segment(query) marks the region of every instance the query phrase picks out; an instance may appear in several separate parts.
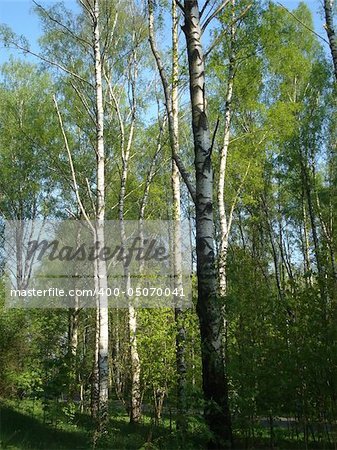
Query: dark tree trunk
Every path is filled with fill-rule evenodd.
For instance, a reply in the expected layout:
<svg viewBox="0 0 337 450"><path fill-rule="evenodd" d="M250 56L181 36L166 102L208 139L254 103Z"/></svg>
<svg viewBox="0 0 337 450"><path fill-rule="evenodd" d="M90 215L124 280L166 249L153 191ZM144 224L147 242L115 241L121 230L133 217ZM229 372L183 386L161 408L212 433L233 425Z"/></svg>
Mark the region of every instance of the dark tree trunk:
<svg viewBox="0 0 337 450"><path fill-rule="evenodd" d="M203 388L205 399L205 417L213 436L208 448L231 448L232 442L231 421L228 402L228 390L223 358L222 337L221 303L217 296L217 280L215 264L214 238L213 199L213 173L211 159L211 140L207 114L205 90L204 55L201 40L201 29L198 2L194 0L185 0L184 4L185 16L185 23L183 29L186 37L187 45L192 113L192 122L194 141L196 181L196 235L197 257L198 292L197 310L200 323L203 379Z"/></svg>

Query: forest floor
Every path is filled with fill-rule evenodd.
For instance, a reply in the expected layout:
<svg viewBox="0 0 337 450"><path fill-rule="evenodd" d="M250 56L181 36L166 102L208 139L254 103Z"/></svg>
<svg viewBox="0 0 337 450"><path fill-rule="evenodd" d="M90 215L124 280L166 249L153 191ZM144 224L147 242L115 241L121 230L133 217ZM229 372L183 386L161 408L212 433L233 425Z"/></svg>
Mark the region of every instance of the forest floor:
<svg viewBox="0 0 337 450"><path fill-rule="evenodd" d="M0 405L0 449L17 450L34 449L38 450L89 449L93 448L92 441L93 431L91 418L86 414L79 414L58 404L56 409L50 410L48 414L44 413L41 402L27 400L15 401L1 400ZM150 416L144 416L140 425L129 425L127 414L119 413L110 416L109 434L101 444L96 446L96 449L126 450L187 449L195 450L206 448L207 430L201 418L189 418L189 430L182 439L177 433L174 426L174 422L168 418L164 418L159 425L155 425ZM333 444L322 441L318 442L309 441L306 446L301 435L290 438L284 429L275 429L274 441L272 445L269 434L264 427L254 430L255 438L244 438L241 432L236 432L236 449L271 449L275 450L306 449L332 449L336 448Z"/></svg>

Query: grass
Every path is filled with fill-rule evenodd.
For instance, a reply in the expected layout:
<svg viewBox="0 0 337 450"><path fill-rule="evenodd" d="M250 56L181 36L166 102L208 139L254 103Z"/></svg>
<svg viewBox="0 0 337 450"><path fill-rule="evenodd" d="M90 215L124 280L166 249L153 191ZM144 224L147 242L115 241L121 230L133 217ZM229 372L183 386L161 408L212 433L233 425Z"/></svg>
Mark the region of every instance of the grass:
<svg viewBox="0 0 337 450"><path fill-rule="evenodd" d="M86 414L76 414L68 421L60 406L58 412L53 408L53 423L49 422L49 417L44 417L42 405L39 401L34 403L28 400L18 402L12 401L4 401L0 403L0 449L17 450L32 449L37 450L92 449L93 428L91 418ZM170 419L164 419L160 425L154 425L150 417L144 416L141 424L130 425L125 414L115 412L114 416L110 416L108 435L96 445L96 449L126 450L145 449L153 450L165 448L169 450L184 449L202 449L205 445L205 427L201 421L192 421L189 432L183 438L178 435L175 430L170 430Z"/></svg>
<svg viewBox="0 0 337 450"><path fill-rule="evenodd" d="M75 413L70 415L64 404L53 403L53 407L47 415L44 414L41 402L28 400L14 401L7 400L0 402L0 448L10 450L38 450L89 449L93 448L92 442L94 431L90 415ZM107 437L97 442L96 449L123 450L155 450L159 449L176 450L180 449L195 450L205 448L208 435L205 425L200 417L189 417L189 430L183 438L175 430L175 426L168 418L164 418L159 425L155 425L149 416L144 415L141 423L137 425L130 425L127 417L122 410L118 411L111 411ZM271 446L268 429L261 427L255 427L254 432L255 438L245 438L242 432L236 431L236 449L252 449L257 450L268 449L281 450L305 450L303 435L299 435L297 440L291 439L286 430L275 429L275 443ZM324 441L318 442L309 441L307 449L327 449L335 448Z"/></svg>
<svg viewBox="0 0 337 450"><path fill-rule="evenodd" d="M0 448L14 450L19 449L83 449L88 448L88 439L85 432L81 430L75 431L58 430L48 425L44 424L38 419L21 412L17 411L9 406L1 405L0 410Z"/></svg>

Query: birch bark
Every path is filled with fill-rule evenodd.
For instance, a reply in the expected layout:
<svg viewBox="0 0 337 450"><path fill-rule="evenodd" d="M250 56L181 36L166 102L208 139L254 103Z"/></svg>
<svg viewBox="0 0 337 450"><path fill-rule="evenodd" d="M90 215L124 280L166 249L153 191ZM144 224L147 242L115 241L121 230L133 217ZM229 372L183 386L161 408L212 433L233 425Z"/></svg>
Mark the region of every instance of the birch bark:
<svg viewBox="0 0 337 450"><path fill-rule="evenodd" d="M186 371L185 350L186 333L184 323L184 313L179 303L175 308L176 336L176 362L178 379L177 382L177 409L178 413L176 422L177 428L183 431L187 429L186 416ZM181 238L181 215L180 192L180 179L178 166L172 157L172 172L171 177L172 181L173 209L173 248L174 270L174 287L178 292L182 292L182 271ZM175 0L172 0L172 114L173 120L174 146L173 154L179 154L179 125L178 78L179 74L178 59L178 33L179 19Z"/></svg>
<svg viewBox="0 0 337 450"><path fill-rule="evenodd" d="M232 438L231 421L228 402L228 391L227 380L224 368L222 337L223 324L221 318L221 305L217 294L218 286L215 265L213 200L213 172L211 158L211 142L207 111L205 88L205 70L203 49L201 39L202 30L200 23L199 6L197 0L184 0L184 7L185 22L183 28L186 37L189 71L190 93L192 112L192 125L194 140L196 182L196 235L197 257L198 292L197 310L200 324L203 379L203 388L205 399L205 418L213 435L210 444L211 448L232 448Z"/></svg>
<svg viewBox="0 0 337 450"><path fill-rule="evenodd" d="M324 4L325 22L326 20L325 27L329 42L330 49L333 61L334 69L334 74L337 81L337 39L335 30L333 22L333 14L334 0L324 0Z"/></svg>
<svg viewBox="0 0 337 450"><path fill-rule="evenodd" d="M95 102L96 124L96 150L97 172L97 200L96 215L95 238L101 249L105 246L104 230L105 208L105 159L104 136L104 116L102 74L102 60L100 40L100 19L99 0L94 0L93 11L93 45L95 65ZM97 258L97 278L99 293L98 303L99 311L99 348L98 357L99 379L99 423L102 432L104 430L108 412L108 394L109 378L108 355L109 332L108 321L107 275L106 261Z"/></svg>

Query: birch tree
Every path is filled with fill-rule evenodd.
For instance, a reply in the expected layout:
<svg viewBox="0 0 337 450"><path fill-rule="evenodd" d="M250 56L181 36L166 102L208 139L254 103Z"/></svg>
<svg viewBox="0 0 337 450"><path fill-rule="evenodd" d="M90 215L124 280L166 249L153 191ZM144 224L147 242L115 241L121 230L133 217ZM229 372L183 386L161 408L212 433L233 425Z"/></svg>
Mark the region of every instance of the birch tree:
<svg viewBox="0 0 337 450"><path fill-rule="evenodd" d="M334 21L334 14L335 4L334 0L324 0L323 4L325 19L325 27L329 42L330 50L333 62L334 70L334 75L337 81L337 38L335 30Z"/></svg>
<svg viewBox="0 0 337 450"><path fill-rule="evenodd" d="M224 128L223 144L220 153L220 161L217 197L219 211L220 227L220 238L218 262L219 280L219 296L225 298L227 290L226 273L226 268L229 236L233 214L231 210L228 219L225 206L224 189L225 185L227 158L230 139L230 135L232 112L232 101L234 85L235 69L235 48L236 26L234 22L235 14L235 0L231 0L232 10L231 19L233 23L230 26L229 36L228 75L225 103Z"/></svg>
<svg viewBox="0 0 337 450"><path fill-rule="evenodd" d="M203 387L205 398L205 418L213 434L211 445L215 448L231 447L232 439L231 420L228 401L228 387L223 358L223 352L221 310L221 303L218 297L218 287L215 263L214 230L213 197L212 143L208 118L205 76L205 65L202 38L202 28L198 0L185 0L183 7L185 21L183 29L186 38L189 73L189 85L192 114L192 127L194 142L196 184L195 206L196 210L196 236L198 291L197 310L200 323L201 342L202 352Z"/></svg>
<svg viewBox="0 0 337 450"><path fill-rule="evenodd" d="M186 419L187 408L186 405L186 374L185 349L186 333L184 323L184 315L179 303L175 308L175 319L177 328L176 341L176 355L178 382L177 391L177 407L178 411L177 424L178 429L185 431L187 426ZM175 289L180 293L182 289L181 234L181 215L180 192L180 179L179 170L176 162L172 157L172 207L173 211L172 218L174 222L173 227L173 248ZM173 0L172 3L172 107L174 140L176 147L172 153L179 154L179 114L178 91L179 73L178 60L179 54L178 35L179 19L176 2Z"/></svg>
<svg viewBox="0 0 337 450"><path fill-rule="evenodd" d="M121 242L123 247L126 241L125 218L125 200L129 167L129 161L131 148L133 144L136 118L136 109L137 105L136 90L137 74L138 70L137 65L138 63L137 58L136 31L135 29L132 36L133 46L128 70L129 74L129 81L131 94L130 111L131 122L129 127L128 134L126 134L119 103L108 79L109 85L109 93L117 113L120 131L122 167L121 174L121 184L119 198L118 212L121 231ZM131 381L130 418L130 423L139 423L141 416L141 404L140 375L141 367L137 344L137 311L130 302L128 309L128 328L130 351L130 364L131 372L130 377ZM127 293L131 286L131 278L128 268L124 267L125 289Z"/></svg>
<svg viewBox="0 0 337 450"><path fill-rule="evenodd" d="M194 197L194 187L190 180L190 176L183 166L179 153L179 101L178 97L179 77L179 69L178 64L179 52L178 33L179 19L176 2L172 0L172 83L171 87L158 49L155 42L153 1L149 0L148 4L149 10L149 35L151 47L162 82L165 98L165 106L168 119L168 123L172 160L171 178L172 188L173 249L173 264L175 289L180 293L182 288L181 237L181 222L180 187L180 169L183 173L191 196ZM175 308L175 319L177 328L176 341L176 357L178 381L177 382L177 407L178 411L177 428L182 430L186 429L186 379L185 346L186 334L184 326L184 318L182 308L178 304Z"/></svg>
<svg viewBox="0 0 337 450"><path fill-rule="evenodd" d="M56 96L53 97L61 131L68 157L73 186L78 206L82 216L88 223L93 233L94 241L104 248L104 222L106 210L105 186L105 168L106 164L104 130L103 76L103 60L106 49L102 49L101 38L101 29L100 4L99 0L86 0L80 3L84 16L91 29L91 40L83 34L88 30L82 29L78 34L62 23L61 18L37 4L44 20L65 31L67 36L83 49L91 52L93 64L89 69L93 75L93 83L80 74L62 64L55 62L50 58L39 54L35 55L69 75L72 79L70 83L88 115L90 120L94 120L95 131L94 136L95 143L94 147L96 159L95 184L95 201L90 200L94 210L89 213L82 198L69 141L62 116ZM106 262L98 258L95 262L95 285L97 289L97 305L95 349L95 358L93 374L93 411L98 410L98 416L99 432L106 433L105 425L107 420L108 404L108 382L109 378L108 355L109 339L108 318L107 273ZM91 111L86 96L90 98L93 94L93 107ZM83 93L83 85L91 87L93 91ZM69 42L65 40L64 44L67 51L73 51L69 46ZM81 83L81 88L76 87L76 81ZM94 226L90 222L93 217L95 221ZM89 186L88 178L86 180Z"/></svg>

